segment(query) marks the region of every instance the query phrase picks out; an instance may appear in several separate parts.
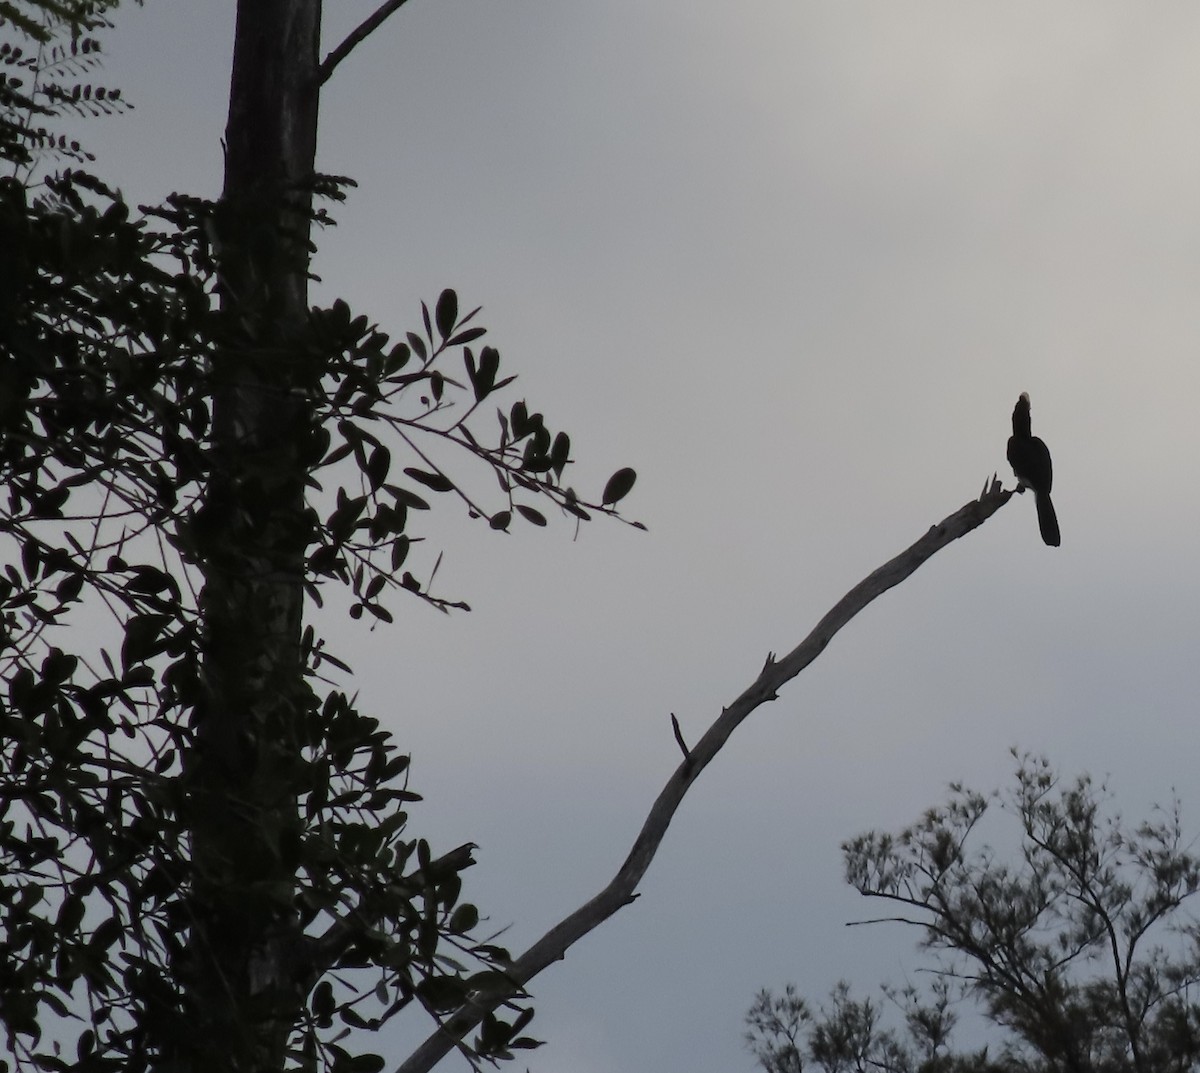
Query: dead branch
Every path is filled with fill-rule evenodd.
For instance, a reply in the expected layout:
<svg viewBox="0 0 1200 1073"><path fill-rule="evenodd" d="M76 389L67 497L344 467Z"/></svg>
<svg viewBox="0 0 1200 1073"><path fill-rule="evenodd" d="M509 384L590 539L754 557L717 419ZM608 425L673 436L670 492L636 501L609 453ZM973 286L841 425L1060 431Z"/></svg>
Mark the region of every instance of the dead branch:
<svg viewBox="0 0 1200 1073"><path fill-rule="evenodd" d="M399 1068L396 1073L426 1073L482 1021L484 1016L523 991L525 985L551 963L563 959L568 948L638 896L635 890L651 863L686 792L740 724L762 703L776 699L779 688L806 668L827 646L835 634L874 599L906 579L935 553L982 524L1011 498L1012 492L1004 490L994 475L980 496L934 526L915 543L855 586L821 619L809 635L787 655L777 660L768 658L756 680L721 713L683 759L654 802L624 863L606 887L544 934L508 968L506 975L512 982L511 988L481 991L446 1020Z"/></svg>
<svg viewBox="0 0 1200 1073"><path fill-rule="evenodd" d="M370 15L357 27L335 48L331 51L317 69L317 77L318 85L322 85L329 79L337 65L349 55L352 50L372 33L389 17L404 4L407 0L387 0L379 8Z"/></svg>

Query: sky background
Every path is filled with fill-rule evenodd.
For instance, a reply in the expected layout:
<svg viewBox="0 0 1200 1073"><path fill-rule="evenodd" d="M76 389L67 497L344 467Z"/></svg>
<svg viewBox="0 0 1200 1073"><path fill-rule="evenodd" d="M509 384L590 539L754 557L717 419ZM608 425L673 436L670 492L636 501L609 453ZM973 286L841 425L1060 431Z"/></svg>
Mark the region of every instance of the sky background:
<svg viewBox="0 0 1200 1073"><path fill-rule="evenodd" d="M1044 2L713 0L412 0L340 67L324 93L319 165L361 184L321 242L319 298L343 297L392 332L417 326L420 301L451 285L482 317L520 396L573 436L576 488L596 494L618 466L636 466L640 481L625 507L649 532L597 521L573 541L569 522L497 535L447 504L431 522L431 541L446 550L437 592L469 601L472 613L443 617L414 601L387 631L327 620L336 648L354 664L362 697L413 753L413 832L446 849L468 840L481 846L467 889L517 952L609 881L678 756L668 717L674 711L690 741L755 677L768 651L788 652L843 593L1002 473L1012 404L1029 390L1035 429L1052 448L1062 548L1041 545L1030 497L1020 497L856 618L813 666L745 724L686 799L637 900L534 982L541 1049L513 1067L544 1073L751 1071L741 1020L757 989L790 981L815 998L844 976L864 989L916 973L915 933L843 925L873 912L843 881L839 843L869 828L897 828L942 799L951 779L989 790L1011 777L1010 746L1045 753L1066 772L1106 776L1132 818L1179 790L1190 829L1200 830L1196 556L1200 294L1200 8L1193 3ZM104 80L121 87L137 111L90 125L97 170L137 201L157 201L173 190L217 196L234 12L233 0L155 0L119 11ZM326 52L375 5L329 0ZM388 1036L388 1058L398 1062L429 1027L420 1022Z"/></svg>

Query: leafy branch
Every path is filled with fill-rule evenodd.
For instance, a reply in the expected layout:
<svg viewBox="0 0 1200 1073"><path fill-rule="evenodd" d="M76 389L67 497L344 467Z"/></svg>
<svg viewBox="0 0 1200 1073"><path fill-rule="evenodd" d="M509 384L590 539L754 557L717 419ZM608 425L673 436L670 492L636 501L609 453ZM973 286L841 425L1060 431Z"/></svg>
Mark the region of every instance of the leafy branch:
<svg viewBox="0 0 1200 1073"><path fill-rule="evenodd" d="M518 401L499 413L491 441L475 430L482 404L509 386L494 348L470 349L484 332L449 289L421 313L422 329L396 344L341 302L314 311L284 349L267 349L219 308L220 263L211 238L219 206L181 196L137 216L104 183L78 171L48 178L49 197L34 201L19 180L0 180L0 243L8 252L8 284L0 294L0 548L0 674L7 686L0 726L0 921L12 970L0 976L0 1016L20 1062L55 1068L57 1040L43 1041L76 1025L76 1068L101 1070L148 1049L211 1048L202 1011L189 1010L187 987L205 931L197 912L217 881L195 862L194 839L206 809L197 778L196 712L206 701L204 660L215 640L204 630L204 572L243 568L227 549L213 428L214 376L231 350L266 368L287 363L292 384L313 402L301 440L310 496L299 527L306 546L304 586L315 599L322 579L349 585L357 610L387 620L383 594L400 589L443 609L466 604L437 597L407 570L414 516L447 492L495 529L505 509L541 525L540 497L577 521L607 514L632 486L632 471L619 471L597 502L577 496L562 480L571 461L568 439ZM268 751L279 794L295 800L297 822L257 834L295 865L296 881L285 890L227 887L218 896L266 903L293 917L313 942L297 949L296 971L313 994L294 1036L294 1060L336 1071L365 1068L366 1056L351 1054L346 1033L366 1032L415 1004L441 1017L511 957L478 931L480 913L462 898L461 872L474 862L468 846L440 855L407 834L407 761L377 721L362 714L329 674L349 669L309 626L298 652L306 685L281 745ZM508 1018L493 1016L479 1054L494 1055L531 1043L521 1032L533 1013L519 1010ZM458 473L465 459L484 469L500 485L499 504L489 506ZM255 805L234 793L224 807L251 822Z"/></svg>

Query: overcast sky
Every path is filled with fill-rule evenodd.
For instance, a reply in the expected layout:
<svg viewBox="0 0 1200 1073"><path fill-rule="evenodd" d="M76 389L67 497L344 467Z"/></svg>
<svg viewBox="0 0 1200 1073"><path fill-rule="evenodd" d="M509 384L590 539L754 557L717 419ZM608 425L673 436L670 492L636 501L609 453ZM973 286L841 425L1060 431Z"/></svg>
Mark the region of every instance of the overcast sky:
<svg viewBox="0 0 1200 1073"><path fill-rule="evenodd" d="M743 726L685 803L636 901L536 981L534 1073L749 1072L740 1021L757 988L793 982L819 998L842 976L866 989L916 970L915 934L842 926L872 911L842 882L839 842L871 827L898 827L941 799L950 779L987 790L1010 778L1009 746L1046 753L1065 771L1106 775L1132 818L1179 789L1190 828L1200 830L1196 548L1200 307L1200 7L1192 3L745 0L412 0L340 68L324 93L320 166L361 184L320 244L321 298L339 295L395 332L417 324L419 301L450 285L483 316L521 395L574 438L576 487L596 493L613 469L633 464L640 479L627 507L650 531L603 523L494 534L446 506L434 523L445 553L438 592L470 601L473 613L445 618L414 602L391 631L326 624L359 673L361 695L413 753L413 828L440 847L480 843L467 891L518 952L609 880L677 757L669 713L692 740L755 676L768 650L787 652L846 590L1002 474L1012 403L1029 390L1035 430L1052 448L1062 548L1041 545L1030 496L1019 498L858 617L808 671ZM151 0L119 12L106 75L138 108L92 129L99 170L137 200L219 192L233 0ZM372 10L374 2L330 0L326 49ZM429 1028L422 1022L387 1041L395 1061Z"/></svg>

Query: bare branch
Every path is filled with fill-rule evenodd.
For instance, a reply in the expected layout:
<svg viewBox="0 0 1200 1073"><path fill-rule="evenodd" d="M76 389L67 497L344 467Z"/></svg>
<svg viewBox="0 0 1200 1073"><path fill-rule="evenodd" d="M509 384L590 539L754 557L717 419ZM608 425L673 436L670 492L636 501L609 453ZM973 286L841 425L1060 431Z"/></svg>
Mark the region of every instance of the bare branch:
<svg viewBox="0 0 1200 1073"><path fill-rule="evenodd" d="M522 989L534 977L555 961L562 960L570 947L622 907L637 899L636 889L652 861L686 792L736 729L763 702L776 699L778 689L805 669L826 647L836 633L873 600L906 579L936 552L983 523L1010 499L1012 494L993 479L978 500L973 500L932 528L910 547L875 571L846 594L795 649L779 660L767 660L756 680L730 705L723 710L670 777L651 808L627 858L607 887L548 931L509 967L506 974L514 983L510 990L482 990L449 1018L397 1069L397 1073L427 1073L491 1012Z"/></svg>
<svg viewBox="0 0 1200 1073"><path fill-rule="evenodd" d="M317 77L318 85L322 85L329 79L337 65L349 55L352 50L373 32L389 17L404 4L407 0L387 0L350 33L338 46L331 51L317 69Z"/></svg>
<svg viewBox="0 0 1200 1073"><path fill-rule="evenodd" d="M900 923L922 928L929 928L927 922L918 919L899 916L892 916L849 921L843 926L852 927L885 923Z"/></svg>

